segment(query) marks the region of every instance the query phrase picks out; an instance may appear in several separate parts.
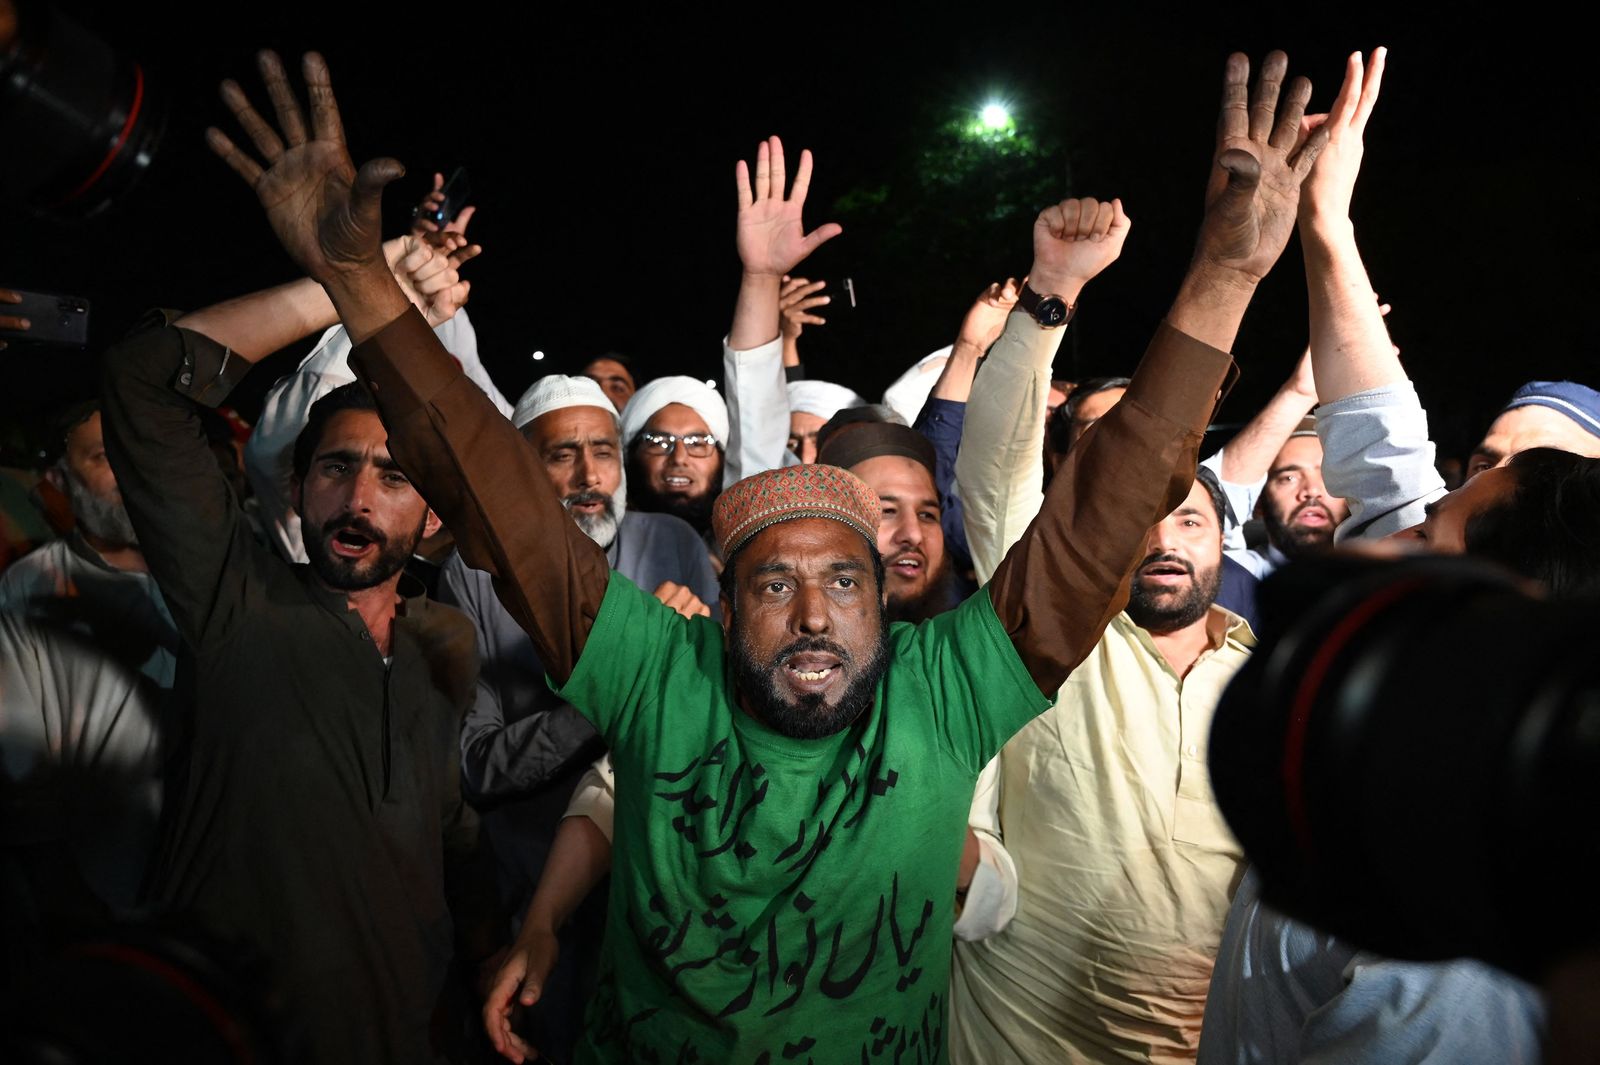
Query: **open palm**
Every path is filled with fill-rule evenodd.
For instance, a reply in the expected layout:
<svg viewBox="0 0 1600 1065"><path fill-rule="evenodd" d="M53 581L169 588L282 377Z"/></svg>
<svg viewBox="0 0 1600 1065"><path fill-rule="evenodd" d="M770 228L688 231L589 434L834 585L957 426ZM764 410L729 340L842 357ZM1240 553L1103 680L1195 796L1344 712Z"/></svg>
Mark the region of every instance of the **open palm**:
<svg viewBox="0 0 1600 1065"><path fill-rule="evenodd" d="M282 137L258 114L236 82L224 81L221 95L267 164L265 168L216 128L206 130L209 146L253 188L286 252L313 278L325 282L329 277L370 263L380 257L381 189L404 172L395 159L377 159L356 170L345 146L342 125L325 62L316 52L305 55L303 67L310 107L311 133L308 138L304 119L278 56L266 50L258 57L261 73L277 115Z"/></svg>
<svg viewBox="0 0 1600 1065"><path fill-rule="evenodd" d="M823 243L842 232L842 227L834 223L825 224L808 235L803 228L802 213L812 170L812 158L809 151L802 151L792 189L785 197L786 172L782 145L779 138L773 136L759 146L753 185L747 163L741 159L735 168L739 207L736 243L746 273L779 276L788 273Z"/></svg>

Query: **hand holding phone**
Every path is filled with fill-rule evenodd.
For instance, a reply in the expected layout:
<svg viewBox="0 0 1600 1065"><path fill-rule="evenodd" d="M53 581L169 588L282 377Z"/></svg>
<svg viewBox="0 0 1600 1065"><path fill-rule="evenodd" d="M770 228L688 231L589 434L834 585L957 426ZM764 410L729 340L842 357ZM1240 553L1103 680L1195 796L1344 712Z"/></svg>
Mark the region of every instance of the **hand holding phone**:
<svg viewBox="0 0 1600 1065"><path fill-rule="evenodd" d="M4 347L7 340L28 340L39 343L81 347L87 344L90 303L85 297L0 288L0 342L0 347Z"/></svg>
<svg viewBox="0 0 1600 1065"><path fill-rule="evenodd" d="M413 212L415 230L421 234L430 234L448 230L463 232L470 217L470 209L465 206L470 196L470 183L465 167L457 167L448 181L444 181L441 174L435 174L434 188Z"/></svg>

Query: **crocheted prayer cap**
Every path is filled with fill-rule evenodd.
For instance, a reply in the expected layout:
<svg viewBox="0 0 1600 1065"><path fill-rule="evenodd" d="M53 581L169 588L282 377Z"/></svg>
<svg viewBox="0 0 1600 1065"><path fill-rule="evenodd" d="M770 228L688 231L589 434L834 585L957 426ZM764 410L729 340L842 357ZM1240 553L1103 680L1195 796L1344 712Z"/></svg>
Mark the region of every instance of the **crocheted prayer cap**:
<svg viewBox="0 0 1600 1065"><path fill-rule="evenodd" d="M772 469L747 477L726 489L717 497L712 516L712 529L725 561L732 558L754 535L778 523L801 518L826 518L844 523L875 545L881 505L875 493L854 474L834 466L811 464Z"/></svg>

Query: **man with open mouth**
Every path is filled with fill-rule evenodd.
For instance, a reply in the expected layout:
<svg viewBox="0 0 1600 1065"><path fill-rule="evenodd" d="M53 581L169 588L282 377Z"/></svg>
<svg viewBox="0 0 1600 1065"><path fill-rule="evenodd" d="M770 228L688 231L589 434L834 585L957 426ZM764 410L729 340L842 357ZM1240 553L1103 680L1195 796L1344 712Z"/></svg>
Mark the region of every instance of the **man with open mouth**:
<svg viewBox="0 0 1600 1065"><path fill-rule="evenodd" d="M888 617L893 621L920 622L953 606L950 569L941 522L940 497L935 483L936 453L930 440L912 428L887 422L862 422L843 432L828 435L818 457L820 462L845 468L862 479L877 495L882 505L876 543L884 562Z"/></svg>

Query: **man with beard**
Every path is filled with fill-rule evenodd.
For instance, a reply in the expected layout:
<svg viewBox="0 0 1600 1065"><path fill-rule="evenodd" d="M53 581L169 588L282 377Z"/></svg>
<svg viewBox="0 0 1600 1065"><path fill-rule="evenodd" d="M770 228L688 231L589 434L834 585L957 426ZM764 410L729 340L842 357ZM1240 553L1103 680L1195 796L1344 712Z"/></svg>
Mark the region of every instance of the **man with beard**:
<svg viewBox="0 0 1600 1065"><path fill-rule="evenodd" d="M1270 569L1303 555L1325 549L1332 544L1336 528L1350 513L1344 500L1329 495L1322 476L1322 445L1313 428L1307 427L1294 432L1274 458L1257 505L1265 526L1268 540L1265 556Z"/></svg>
<svg viewBox="0 0 1600 1065"><path fill-rule="evenodd" d="M1122 402L1072 452L1031 524L980 591L958 608L920 625L885 625L877 501L857 477L831 466L797 466L747 477L718 498L713 529L724 555L722 624L681 616L613 571L536 471L537 456L464 377L382 266L378 237L382 186L401 172L394 159L353 166L322 58L305 57L313 121L306 123L276 57L264 54L261 66L289 146L229 84L228 97L266 167L213 129L211 145L255 190L282 245L330 294L357 346L351 362L380 403L399 459L450 524L466 561L493 574L501 599L528 631L552 680L607 738L617 769L616 865L601 975L580 1060L847 1061L892 1051L906 1061L942 1062L956 867L971 786L981 767L1058 689L1116 614L1148 528L1186 499L1200 437L1232 368L1227 353L1255 288L1287 243L1301 181L1323 140L1301 126L1310 83L1295 78L1277 112L1286 59L1272 54L1248 106L1248 60L1230 56L1205 219L1177 297ZM764 249L743 265L773 290L818 240L800 221L812 163L803 152L791 190L776 139L736 170L743 233ZM1066 320L1072 242L1104 240L1105 227L1050 206L1036 220L1030 286L1005 328L1023 350ZM522 1058L505 1022L527 960L516 953L504 965L485 1015L498 1048Z"/></svg>
<svg viewBox="0 0 1600 1065"><path fill-rule="evenodd" d="M960 912L951 981L951 1062L1174 1061L1193 1055L1215 952L1242 857L1211 797L1205 753L1210 719L1222 691L1255 643L1246 621L1215 603L1222 582L1224 494L1210 470L1202 468L1183 502L1147 532L1125 610L1112 618L1097 646L1058 691L1053 708L1018 732L979 777L958 877ZM985 577L1039 508L1037 457L1045 437L1045 405L1059 332L1022 347L1007 331L972 387L957 466L977 572ZM1114 255L1129 225L1119 206L1069 200L1068 214L1097 219L1092 230L1071 246L1072 295ZM1094 444L1107 423L1134 400L1135 383L1070 445L1066 460ZM1123 474L1096 485L1096 491L1115 494L1133 487Z"/></svg>
<svg viewBox="0 0 1600 1065"><path fill-rule="evenodd" d="M17 874L11 882L28 885L32 907L15 907L8 916L37 911L46 926L103 917L103 909L132 907L154 844L161 803L160 760L166 724L162 701L173 686L180 638L141 550L105 452L99 403L75 405L60 421L64 450L45 475L68 496L77 523L71 533L22 557L0 577L0 752L0 824L4 824L4 860ZM7 923L8 942L20 944L34 931Z"/></svg>
<svg viewBox="0 0 1600 1065"><path fill-rule="evenodd" d="M712 507L723 486L724 454L729 432L729 415L722 397L703 381L684 376L669 376L650 382L635 393L621 413L621 435L628 455L627 467L636 506L641 510L668 513L685 521L709 542Z"/></svg>
<svg viewBox="0 0 1600 1065"><path fill-rule="evenodd" d="M285 1057L308 1061L421 1062L438 1060L429 1022L444 1001L451 956L480 961L494 949L498 926L490 858L457 785L458 729L476 678L471 625L456 611L430 602L402 584L402 566L437 520L391 457L384 428L363 385L341 386L315 403L294 447L295 503L310 564L292 565L255 540L201 432L195 405L219 403L251 363L296 338L303 319L269 312L275 289L177 318L156 315L106 354L103 387L107 450L135 529L183 640L178 689L186 735L169 763L168 808L151 882L154 901L220 939L260 955L286 1009Z"/></svg>
<svg viewBox="0 0 1600 1065"><path fill-rule="evenodd" d="M483 811L483 822L500 864L502 899L520 913L537 885L574 788L603 745L592 724L551 690L531 640L496 597L489 574L471 568L454 552L443 567L439 598L461 609L474 623L481 670L476 697L461 732L461 773L469 798ZM511 419L543 464L543 473L577 526L604 551L611 567L666 602L716 603L718 584L703 542L685 522L671 515L629 509L616 413L602 387L589 378L551 375L538 380L518 401ZM561 936L563 965L544 982L544 994L528 1029L546 1052L566 1061L582 1019L575 964L598 953L605 909L596 899Z"/></svg>
<svg viewBox="0 0 1600 1065"><path fill-rule="evenodd" d="M850 470L872 489L880 501L881 513L877 531L877 548L884 562L888 620L921 622L951 607L950 565L944 547L939 494L933 477L937 459L932 442L912 428L885 422L864 422L829 437L817 456L821 462Z"/></svg>

